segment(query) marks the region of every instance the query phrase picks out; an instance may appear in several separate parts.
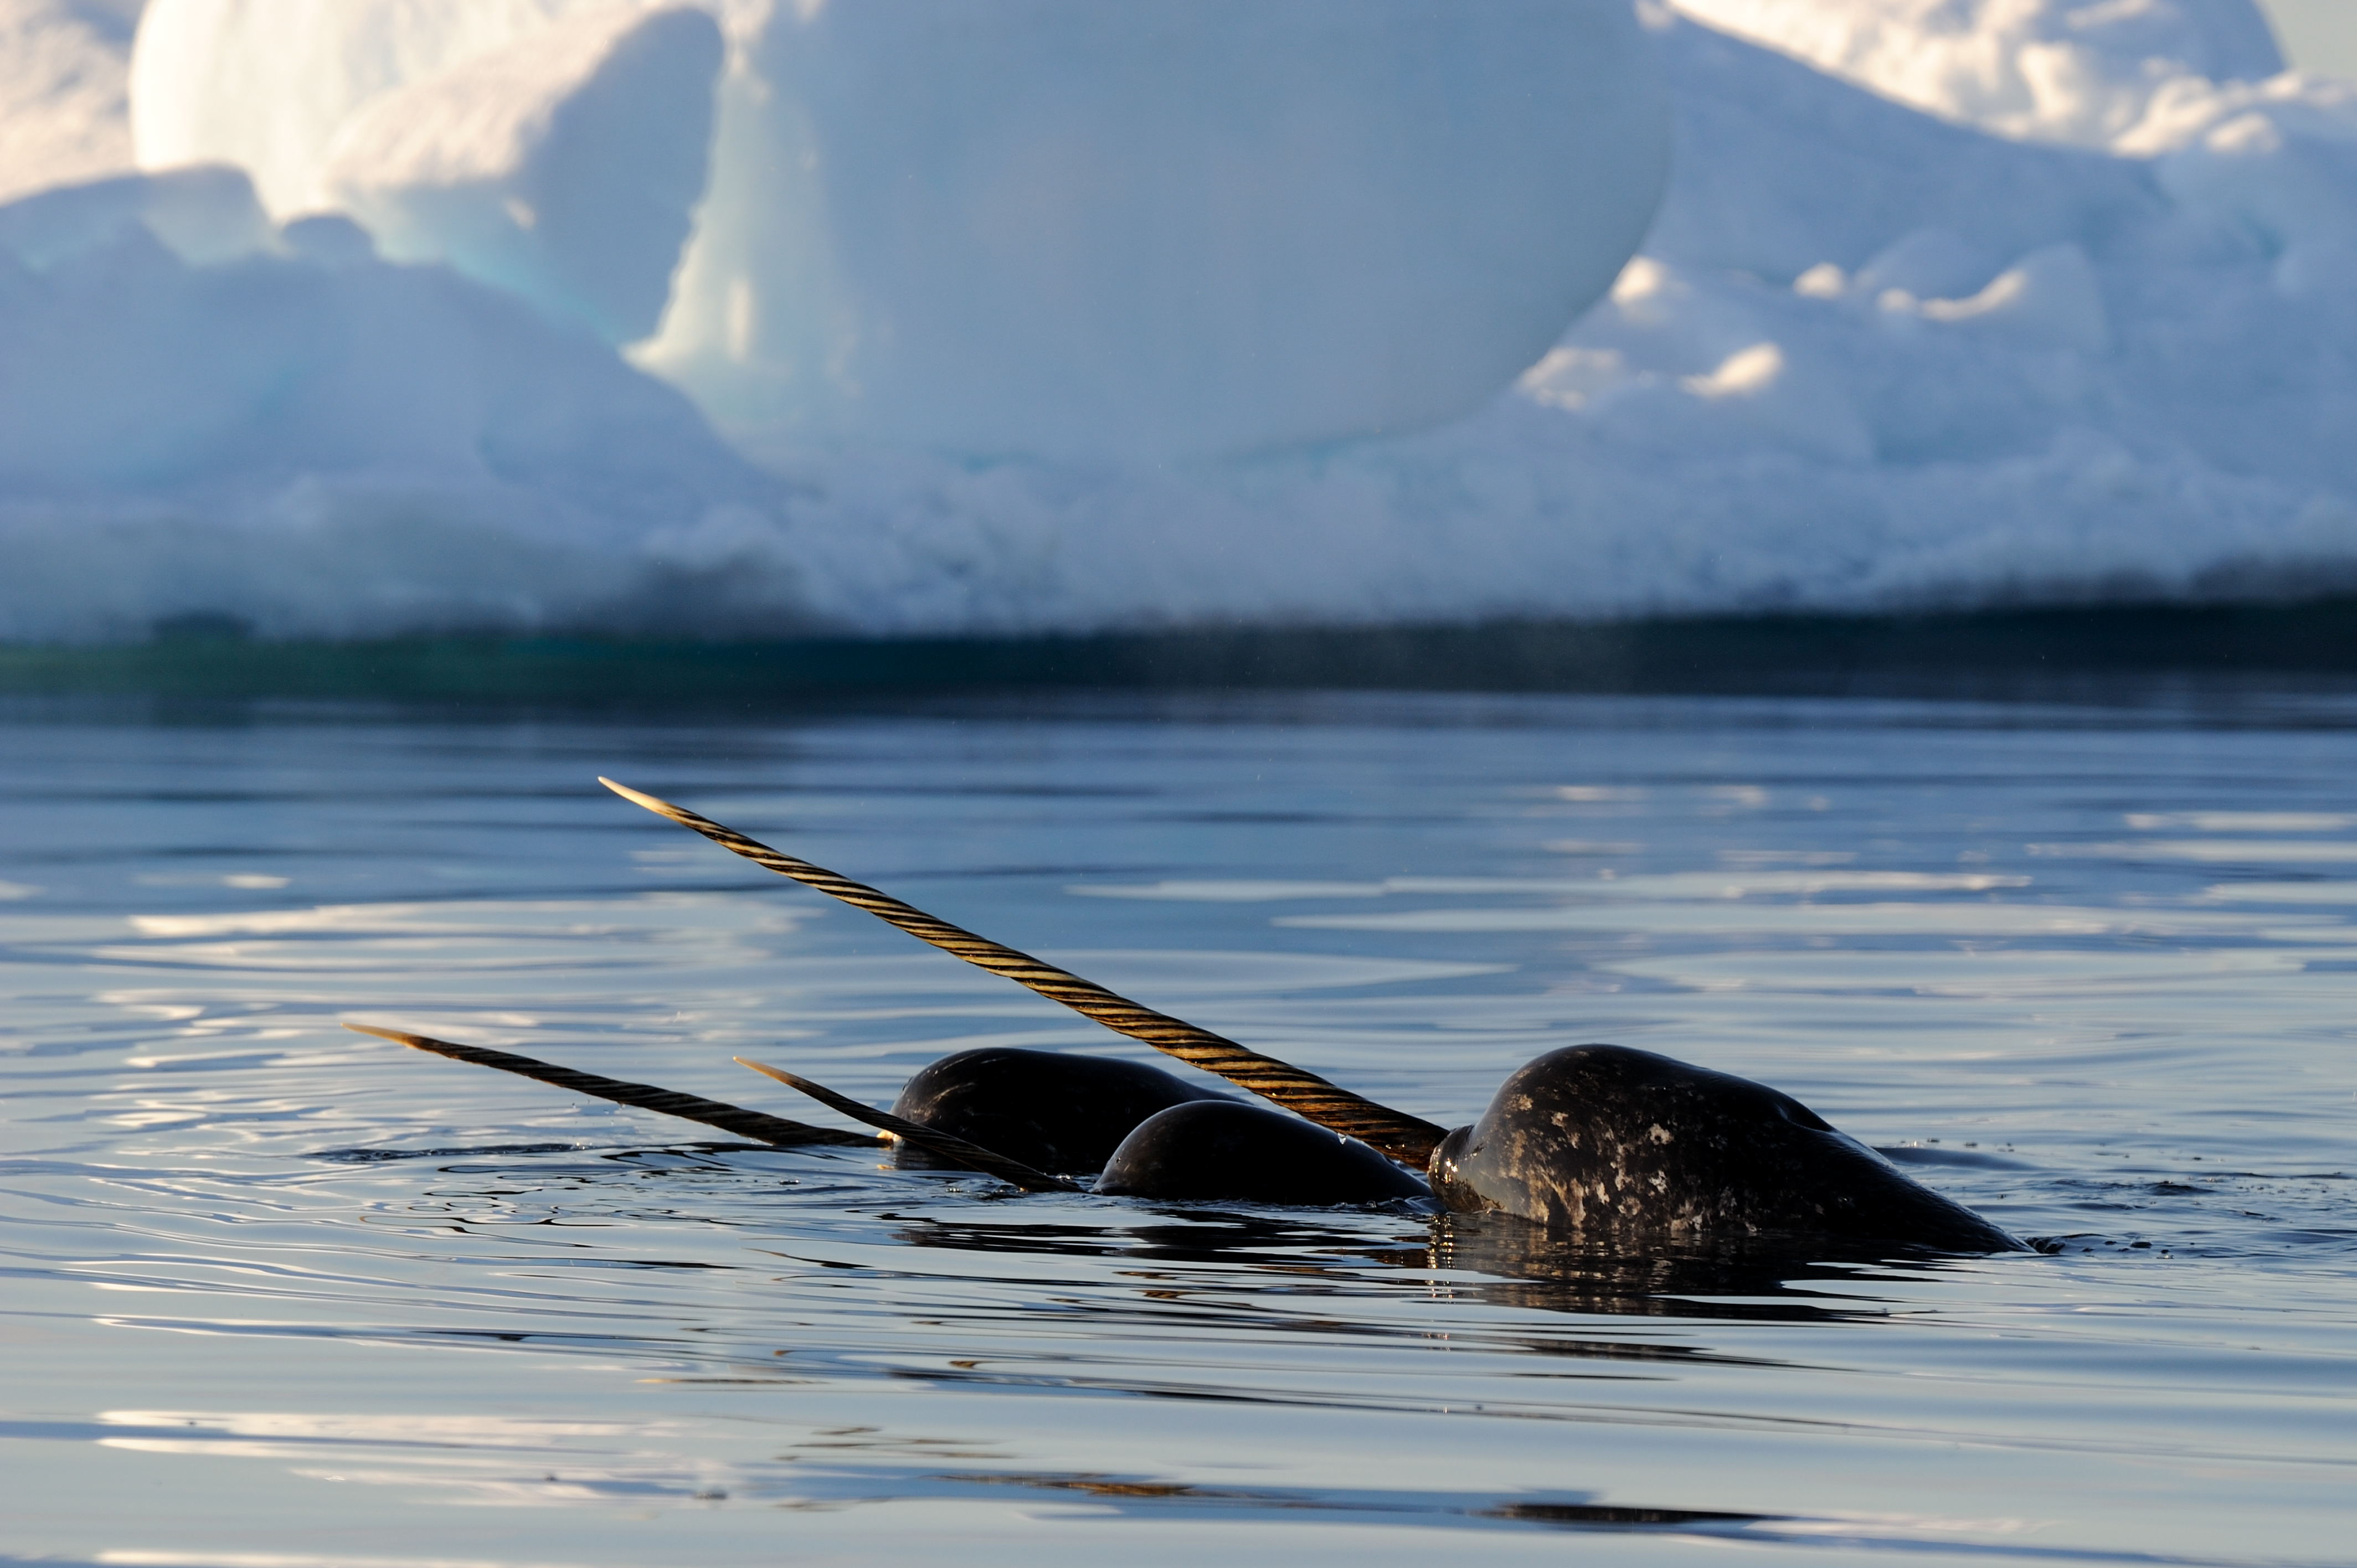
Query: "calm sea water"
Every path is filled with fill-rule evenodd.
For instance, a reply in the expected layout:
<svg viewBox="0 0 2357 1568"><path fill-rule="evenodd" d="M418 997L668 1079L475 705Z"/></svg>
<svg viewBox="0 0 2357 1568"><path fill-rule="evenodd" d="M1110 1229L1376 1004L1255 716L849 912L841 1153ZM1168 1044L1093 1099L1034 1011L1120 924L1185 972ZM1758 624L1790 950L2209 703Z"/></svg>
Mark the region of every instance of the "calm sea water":
<svg viewBox="0 0 2357 1568"><path fill-rule="evenodd" d="M22 709L0 724L1 1554L110 1564L321 1565L1336 1561L2306 1563L2357 1560L2357 703L2246 693L2085 706L1769 701L1274 698L920 709L738 723L435 722L293 710L161 720ZM1016 1196L983 1177L889 1171L864 1154L770 1152L341 1031L340 1019L404 1026L823 1120L727 1058L752 1053L880 1103L925 1060L985 1042L1151 1055L619 802L591 781L608 772L1444 1124L1470 1120L1511 1067L1557 1044L1619 1040L1772 1082L2048 1251L2040 1255L1735 1268L1682 1257L1589 1257L1472 1221Z"/></svg>

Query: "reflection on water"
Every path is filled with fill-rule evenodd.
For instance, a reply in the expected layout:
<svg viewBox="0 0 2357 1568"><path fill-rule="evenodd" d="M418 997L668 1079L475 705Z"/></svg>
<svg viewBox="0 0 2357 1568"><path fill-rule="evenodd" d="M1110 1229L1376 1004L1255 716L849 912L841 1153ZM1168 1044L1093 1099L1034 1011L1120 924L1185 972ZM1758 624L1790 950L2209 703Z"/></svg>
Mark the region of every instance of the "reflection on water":
<svg viewBox="0 0 2357 1568"><path fill-rule="evenodd" d="M9 1445L11 1552L55 1561L164 1563L616 1563L1077 1556L1426 1559L1437 1545L1560 1561L1566 1530L1620 1562L1754 1551L2233 1564L2345 1561L2357 1370L2357 820L2345 795L2357 732L2331 703L2089 709L1770 702L1271 699L942 709L731 726L399 721L296 712L171 725L32 714L0 728L0 1441ZM343 1018L427 1031L797 1115L727 1058L755 1054L880 1103L923 1061L983 1044L1128 1053L1127 1044L616 803L589 780L603 770L1446 1125L1469 1121L1512 1067L1559 1044L1615 1039L1772 1082L2016 1233L2048 1239L2046 1254L1985 1259L1579 1250L1512 1219L1022 1196L963 1173L902 1171L862 1150L768 1150L341 1032Z"/></svg>
<svg viewBox="0 0 2357 1568"><path fill-rule="evenodd" d="M1030 1255L1041 1253L1259 1270L1265 1290L1346 1294L1366 1288L1383 1271L1406 1271L1437 1299L1459 1299L1544 1312L1803 1320L1878 1315L1888 1308L1853 1294L1903 1269L1937 1270L1945 1258L1893 1256L1887 1249L1857 1248L1844 1258L1831 1243L1818 1243L1802 1256L1771 1241L1663 1247L1639 1257L1577 1243L1508 1215L1437 1215L1422 1221L1426 1234L1380 1241L1315 1214L1225 1213L1207 1205L1165 1210L1169 1224L1142 1223L1127 1215L1115 1224L1090 1227L926 1219L894 1231L911 1246ZM1551 1339L1550 1352L1648 1358L1708 1356L1698 1349ZM1189 1293L1169 1288L1148 1296L1182 1302ZM1816 1282L1839 1283L1844 1293L1812 1288Z"/></svg>
<svg viewBox="0 0 2357 1568"><path fill-rule="evenodd" d="M1471 1298L1523 1309L1579 1314L1622 1314L1811 1322L1885 1314L1890 1307L1872 1296L1875 1284L1901 1277L1895 1269L1936 1269L1941 1260L1896 1258L1873 1249L1851 1249L1846 1257L1836 1244L1824 1242L1802 1258L1772 1242L1665 1246L1641 1256L1620 1254L1592 1245L1569 1245L1540 1228L1502 1215L1437 1218L1421 1260L1400 1259L1405 1264L1484 1277L1448 1288ZM1645 1347L1640 1354L1659 1355L1658 1348Z"/></svg>

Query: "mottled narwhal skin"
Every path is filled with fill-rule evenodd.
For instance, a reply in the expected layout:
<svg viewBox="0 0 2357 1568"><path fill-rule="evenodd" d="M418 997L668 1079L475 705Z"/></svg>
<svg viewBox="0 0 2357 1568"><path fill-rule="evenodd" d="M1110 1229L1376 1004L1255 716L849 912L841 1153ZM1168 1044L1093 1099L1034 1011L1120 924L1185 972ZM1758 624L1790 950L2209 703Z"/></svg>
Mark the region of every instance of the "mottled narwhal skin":
<svg viewBox="0 0 2357 1568"><path fill-rule="evenodd" d="M952 1054L923 1068L908 1081L891 1108L894 1115L960 1137L1041 1171L1068 1175L1093 1173L1101 1168L1132 1130L1160 1111L1195 1101L1233 1102L1214 1088L1189 1082L1153 1067L1116 1059L1006 1047L984 1047ZM945 1163L905 1142L896 1146L895 1164L908 1168L939 1168Z"/></svg>
<svg viewBox="0 0 2357 1568"><path fill-rule="evenodd" d="M1450 1133L1434 1153L1429 1168L1436 1197L1458 1212L1503 1211L1587 1240L1637 1246L1652 1240L1813 1236L1877 1240L1953 1251L2019 1251L2024 1245L1978 1216L1916 1183L1789 1096L1760 1084L1628 1047L1589 1044L1554 1051L1523 1067L1505 1082L1479 1122Z"/></svg>
<svg viewBox="0 0 2357 1568"><path fill-rule="evenodd" d="M1179 1105L1158 1112L1135 1127L1114 1152L1093 1187L1096 1194L1171 1200L1219 1200L1310 1207L1336 1207L1426 1197L1426 1183L1367 1145L1289 1114L1221 1099Z"/></svg>

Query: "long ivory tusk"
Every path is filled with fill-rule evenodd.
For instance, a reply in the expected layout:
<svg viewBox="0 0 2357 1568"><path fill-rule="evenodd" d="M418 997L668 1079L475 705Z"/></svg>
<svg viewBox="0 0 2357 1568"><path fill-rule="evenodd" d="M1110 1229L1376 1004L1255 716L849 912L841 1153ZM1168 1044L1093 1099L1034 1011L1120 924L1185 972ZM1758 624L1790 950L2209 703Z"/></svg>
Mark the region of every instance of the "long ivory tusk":
<svg viewBox="0 0 2357 1568"><path fill-rule="evenodd" d="M820 1144L876 1147L882 1140L833 1129L815 1126L688 1094L608 1078L495 1049L453 1043L420 1035L347 1023L346 1028L451 1058L513 1073L584 1094L709 1125L753 1140L780 1146Z"/></svg>
<svg viewBox="0 0 2357 1568"><path fill-rule="evenodd" d="M859 908L962 960L1005 977L1109 1027L1227 1079L1331 1130L1360 1139L1401 1163L1422 1170L1446 1130L1365 1099L1313 1074L1135 1003L1050 964L937 918L879 891L768 846L695 813L601 777L597 781L630 801L702 834L729 851Z"/></svg>

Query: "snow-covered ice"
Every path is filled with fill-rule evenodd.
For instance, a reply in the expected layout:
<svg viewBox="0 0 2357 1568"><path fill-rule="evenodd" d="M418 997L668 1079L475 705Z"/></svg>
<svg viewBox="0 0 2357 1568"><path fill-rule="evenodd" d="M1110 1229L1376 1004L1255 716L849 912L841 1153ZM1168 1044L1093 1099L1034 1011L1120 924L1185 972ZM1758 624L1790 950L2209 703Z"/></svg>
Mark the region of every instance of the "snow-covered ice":
<svg viewBox="0 0 2357 1568"><path fill-rule="evenodd" d="M118 172L131 165L132 150L127 124L125 60L139 0L0 0L0 200L59 183Z"/></svg>
<svg viewBox="0 0 2357 1568"><path fill-rule="evenodd" d="M328 147L322 184L329 203L360 220L395 261L445 261L621 344L647 337L660 325L695 208L705 195L722 37L711 15L689 6L644 11L608 7L565 17L438 74L376 94L341 122Z"/></svg>
<svg viewBox="0 0 2357 1568"><path fill-rule="evenodd" d="M344 122L381 93L430 79L582 13L634 6L631 0L147 0L128 68L135 112L131 122L139 161L150 168L221 160L246 168L265 208L281 220L323 205L329 149Z"/></svg>
<svg viewBox="0 0 2357 1568"><path fill-rule="evenodd" d="M1676 0L1685 14L1734 34L1769 45L1906 104L2003 134L2144 152L2167 142L2172 112L2186 99L2204 97L2210 82L2270 79L2285 68L2266 16L2247 0Z"/></svg>
<svg viewBox="0 0 2357 1568"><path fill-rule="evenodd" d="M241 615L264 632L333 635L467 624L913 631L1270 621L1343 623L2305 591L2357 581L2357 92L2352 83L2286 74L2249 0L1691 0L1644 14L1670 103L1671 180L1641 253L1570 331L1486 372L1501 389L1459 417L1399 402L1434 345L1399 311L1318 360L1277 321L1271 377L1375 376L1386 435L1304 441L1299 382L1207 412L1182 330L1136 312L1135 208L1014 208L1020 254L1064 267L1080 342L1044 304L957 277L936 207L992 210L988 166L956 156L917 86L961 0L856 0L719 11L728 41L710 181L658 333L627 351L705 406L614 354L545 282L505 280L533 302L435 265L390 265L349 220L297 215L330 198L337 158L404 192L398 128L429 142L506 116L508 155L467 165L477 210L506 212L565 103L595 101L599 71L531 54L532 38L630 37L653 7L621 0L348 0L335 70L292 71L303 38L236 29L282 0L160 0L227 81L305 90L237 121L261 206L219 172L48 192L0 212L0 636L113 637L196 609ZM732 162L732 140L781 130L742 96L786 27L845 30L829 62L906 63L906 80L795 85L802 140ZM1153 74L1103 34L1074 28L1062 64L1033 62L1002 123L1074 125L1091 82L1145 94ZM1352 156L1394 158L1407 218L1446 227L1445 177L1504 190L1529 172L1363 128L1343 94ZM1125 439L1143 407L1072 401L1072 377L1101 360L1133 377L1232 456L1155 458ZM1333 343L1349 273L1290 240L1286 297ZM995 430L917 374L932 354L961 373L1022 352ZM1236 154L1223 102L1146 102L1158 136ZM820 419L797 376L860 368L887 417ZM446 87L536 57L547 66L474 123ZM836 182L767 202L737 173L819 154ZM653 90L606 100L604 124L653 113ZM1534 276L1517 247L1490 259L1504 280ZM1048 416L1043 456L1006 434ZM1442 79L1478 57L1426 49ZM1642 189L1625 167L1597 188Z"/></svg>
<svg viewBox="0 0 2357 1568"><path fill-rule="evenodd" d="M227 612L275 632L328 636L559 621L633 625L651 612L702 618L751 604L770 622L795 610L753 585L705 585L664 555L664 532L735 502L779 502L784 488L734 456L678 392L630 370L593 337L557 326L521 300L439 267L397 267L376 259L366 232L339 216L311 216L274 231L240 172L217 166L51 191L0 209L0 615L13 638L138 637L159 618Z"/></svg>
<svg viewBox="0 0 2357 1568"><path fill-rule="evenodd" d="M777 9L751 36L716 156L713 207L684 267L673 320L639 360L687 387L729 432L770 449L821 435L997 455L1228 455L1426 426L1469 413L1506 386L1601 295L1641 240L1662 190L1668 116L1652 52L1624 0L863 0Z"/></svg>
<svg viewBox="0 0 2357 1568"><path fill-rule="evenodd" d="M685 388L734 436L768 446L834 435L1004 455L1205 456L1415 428L1468 413L1512 381L1605 290L1642 234L1661 192L1667 120L1657 69L1626 0L863 0L746 11L723 98L707 202L662 330L635 358ZM641 267L667 282L685 209L677 190L708 130L683 29L633 22L634 0L522 0L479 12L398 0L155 0L133 73L142 161L226 160L254 168L266 202L282 217L319 200L353 211L399 259L436 258L548 302L571 295L539 263L550 229L544 165L594 170L570 205L595 207L594 190L660 187ZM564 254L611 254L614 224L600 221ZM608 38L640 63L600 65L595 87L576 85ZM521 147L510 122L535 128L547 150Z"/></svg>

